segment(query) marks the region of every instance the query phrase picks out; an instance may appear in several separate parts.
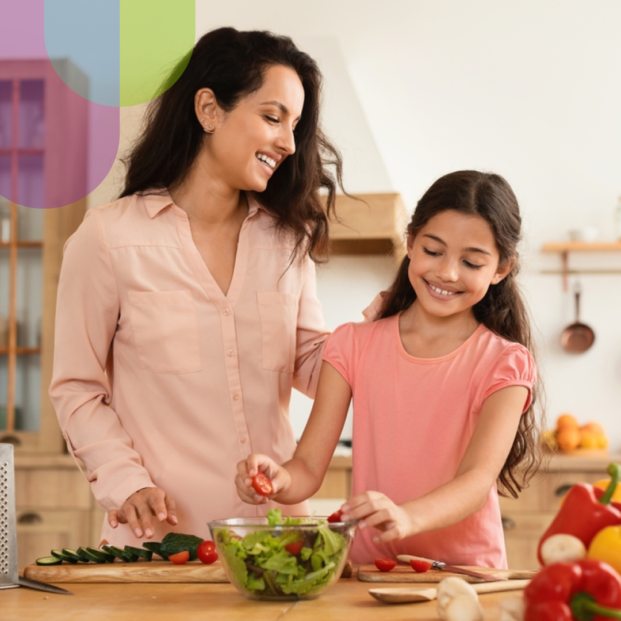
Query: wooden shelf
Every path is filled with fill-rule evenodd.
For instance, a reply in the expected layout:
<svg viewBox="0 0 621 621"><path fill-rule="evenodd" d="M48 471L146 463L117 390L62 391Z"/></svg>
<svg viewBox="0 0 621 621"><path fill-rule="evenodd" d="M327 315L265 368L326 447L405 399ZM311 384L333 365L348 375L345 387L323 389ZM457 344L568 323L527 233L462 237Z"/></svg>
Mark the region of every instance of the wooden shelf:
<svg viewBox="0 0 621 621"><path fill-rule="evenodd" d="M375 194L359 194L352 198L344 195L337 195L336 208L337 220L330 223L330 236L333 254L392 254L399 263L405 253L405 234L409 217L400 195L396 193L379 193Z"/></svg>
<svg viewBox="0 0 621 621"><path fill-rule="evenodd" d="M541 251L545 253L555 253L560 254L562 265L560 270L542 270L541 273L546 274L557 274L562 276L563 286L564 291L568 291L568 280L570 275L588 274L593 275L621 275L621 269L569 269L569 252L588 252L592 253L611 252L621 252L621 241L616 242L550 242L543 245Z"/></svg>
<svg viewBox="0 0 621 621"><path fill-rule="evenodd" d="M11 246L15 246L18 248L43 248L43 241L17 241L16 243L8 242L0 242L0 248L10 248Z"/></svg>
<svg viewBox="0 0 621 621"><path fill-rule="evenodd" d="M16 355L22 355L39 354L41 353L41 349L37 347L16 347ZM0 355L9 353L9 347L0 347Z"/></svg>

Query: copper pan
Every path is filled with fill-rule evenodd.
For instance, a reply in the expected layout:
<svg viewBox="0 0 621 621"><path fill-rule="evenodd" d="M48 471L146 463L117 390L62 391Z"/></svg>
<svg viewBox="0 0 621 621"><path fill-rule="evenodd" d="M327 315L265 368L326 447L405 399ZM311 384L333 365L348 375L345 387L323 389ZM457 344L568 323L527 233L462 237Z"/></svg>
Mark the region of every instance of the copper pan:
<svg viewBox="0 0 621 621"><path fill-rule="evenodd" d="M586 351L593 345L595 338L595 333L589 326L580 322L580 288L576 286L575 293L575 322L565 328L561 335L561 345L567 352L574 353L582 353Z"/></svg>

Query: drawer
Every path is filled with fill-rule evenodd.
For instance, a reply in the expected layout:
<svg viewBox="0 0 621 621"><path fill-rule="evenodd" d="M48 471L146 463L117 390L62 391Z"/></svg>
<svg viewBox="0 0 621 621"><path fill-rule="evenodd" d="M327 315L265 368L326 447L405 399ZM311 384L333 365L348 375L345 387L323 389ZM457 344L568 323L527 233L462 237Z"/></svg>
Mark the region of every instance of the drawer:
<svg viewBox="0 0 621 621"><path fill-rule="evenodd" d="M349 499L351 488L351 470L347 469L335 469L331 468L327 472L320 488L312 498L327 499L335 498L342 499Z"/></svg>
<svg viewBox="0 0 621 621"><path fill-rule="evenodd" d="M91 509L91 493L89 484L77 469L68 469L16 468L15 473L16 505L17 509Z"/></svg>
<svg viewBox="0 0 621 621"><path fill-rule="evenodd" d="M504 536L507 553L508 565L510 569L538 569L537 551L539 540L556 515L555 513L524 513L506 514L502 514Z"/></svg>
<svg viewBox="0 0 621 621"><path fill-rule="evenodd" d="M77 510L71 511L62 511L44 510L42 511L17 511L17 520L18 564L20 568L33 563L37 558L50 555L51 549L60 549L67 547L75 549L80 546L96 546L99 542L91 540L90 529L90 512Z"/></svg>

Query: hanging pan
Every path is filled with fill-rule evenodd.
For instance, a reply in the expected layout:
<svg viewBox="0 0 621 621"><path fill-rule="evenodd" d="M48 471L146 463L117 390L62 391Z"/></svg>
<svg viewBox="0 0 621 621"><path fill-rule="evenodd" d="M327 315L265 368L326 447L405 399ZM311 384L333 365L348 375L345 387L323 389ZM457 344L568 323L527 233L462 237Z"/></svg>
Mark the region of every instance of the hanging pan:
<svg viewBox="0 0 621 621"><path fill-rule="evenodd" d="M561 335L561 345L567 352L574 353L582 353L588 350L593 345L595 338L595 333L589 326L580 322L580 299L581 291L578 283L575 288L575 322L565 328Z"/></svg>

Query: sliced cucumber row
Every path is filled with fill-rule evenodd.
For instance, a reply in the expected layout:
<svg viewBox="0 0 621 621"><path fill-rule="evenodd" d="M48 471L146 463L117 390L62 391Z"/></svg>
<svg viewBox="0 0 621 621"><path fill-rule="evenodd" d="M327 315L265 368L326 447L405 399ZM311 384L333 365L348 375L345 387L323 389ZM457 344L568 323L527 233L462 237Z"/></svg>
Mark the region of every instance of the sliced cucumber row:
<svg viewBox="0 0 621 621"><path fill-rule="evenodd" d="M123 562L135 562L139 559L146 561L151 561L153 553L159 551L159 544L151 542L147 542L144 549L137 548L127 545L123 549L113 546L103 545L101 549L97 549L89 547L80 547L76 550L65 548L61 550L51 550L51 556L43 557L36 560L36 564L47 566L59 565L64 562L74 564L79 562L86 563L95 563L102 564L108 562L114 562L117 558Z"/></svg>

